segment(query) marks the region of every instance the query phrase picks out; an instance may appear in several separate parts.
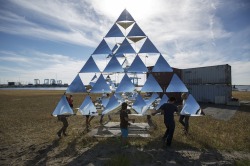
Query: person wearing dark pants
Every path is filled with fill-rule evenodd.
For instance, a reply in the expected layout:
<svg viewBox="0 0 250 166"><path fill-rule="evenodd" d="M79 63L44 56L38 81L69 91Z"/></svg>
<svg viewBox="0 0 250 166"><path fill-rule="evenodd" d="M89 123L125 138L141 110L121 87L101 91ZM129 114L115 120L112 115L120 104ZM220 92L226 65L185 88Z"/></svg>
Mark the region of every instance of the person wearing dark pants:
<svg viewBox="0 0 250 166"><path fill-rule="evenodd" d="M190 114L186 113L183 109L180 113L179 121L182 125L184 128L183 130L185 134L188 134L189 124L189 120ZM182 99L182 103L181 107L183 108L186 102L188 95L187 93L182 93L181 97Z"/></svg>
<svg viewBox="0 0 250 166"><path fill-rule="evenodd" d="M152 113L153 117L156 114L161 112L164 116L164 123L166 127L166 131L162 139L164 141L164 145L167 145L165 146L170 147L172 142L173 137L175 129L174 112L178 113L178 110L176 105L174 105L174 104L176 100L174 97L170 97L167 103L164 103L159 109Z"/></svg>
<svg viewBox="0 0 250 166"><path fill-rule="evenodd" d="M57 134L60 138L62 134L65 136L67 136L66 132L68 125L67 116L65 115L58 115L58 120L62 122L63 124L62 128L57 132Z"/></svg>
<svg viewBox="0 0 250 166"><path fill-rule="evenodd" d="M191 116L187 115L180 115L179 121L182 125L184 128L185 135L186 134L188 134L189 124L189 117Z"/></svg>
<svg viewBox="0 0 250 166"><path fill-rule="evenodd" d="M175 128L175 122L171 122L173 123L167 123L169 124L165 123L165 125L167 129L163 137L163 140L165 144L165 141L167 146L171 146L172 140L174 134Z"/></svg>

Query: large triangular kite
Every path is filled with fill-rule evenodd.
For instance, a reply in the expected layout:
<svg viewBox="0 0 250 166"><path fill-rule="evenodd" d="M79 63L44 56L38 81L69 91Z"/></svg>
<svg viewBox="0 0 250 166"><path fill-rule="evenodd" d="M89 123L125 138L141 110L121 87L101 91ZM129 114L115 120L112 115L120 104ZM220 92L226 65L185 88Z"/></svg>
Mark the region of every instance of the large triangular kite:
<svg viewBox="0 0 250 166"><path fill-rule="evenodd" d="M159 53L159 51L157 49L150 40L151 39L147 38L140 50L139 53Z"/></svg>
<svg viewBox="0 0 250 166"><path fill-rule="evenodd" d="M52 114L53 116L62 115L73 115L74 113L69 104L67 100L65 95L63 95L57 105L55 109Z"/></svg>
<svg viewBox="0 0 250 166"><path fill-rule="evenodd" d="M105 37L124 37L124 35L121 31L119 27L118 27L116 23L111 27L111 28Z"/></svg>
<svg viewBox="0 0 250 166"><path fill-rule="evenodd" d="M80 93L87 92L85 87L78 73L77 75L70 85L69 86L66 91L66 93Z"/></svg>
<svg viewBox="0 0 250 166"><path fill-rule="evenodd" d="M176 74L174 74L170 82L168 88L167 86L166 92L188 92L188 90L184 84Z"/></svg>
<svg viewBox="0 0 250 166"><path fill-rule="evenodd" d="M141 92L163 92L162 88L160 86L153 76L154 75L150 74L149 75L144 85L141 90Z"/></svg>
<svg viewBox="0 0 250 166"><path fill-rule="evenodd" d="M152 70L152 72L173 72L173 70L161 54L160 55L157 61Z"/></svg>
<svg viewBox="0 0 250 166"><path fill-rule="evenodd" d="M201 109L199 105L191 94L189 94L187 99L183 107L181 112L185 113L186 115L195 116L201 116Z"/></svg>
<svg viewBox="0 0 250 166"><path fill-rule="evenodd" d="M90 72L88 73L92 72L97 73L95 72L100 72L100 71L95 62L92 56L91 55L85 64L80 71L80 73L87 73Z"/></svg>
<svg viewBox="0 0 250 166"><path fill-rule="evenodd" d="M148 69L145 65L141 59L137 54L131 65L127 70L127 72L137 73L141 73L148 72Z"/></svg>
<svg viewBox="0 0 250 166"><path fill-rule="evenodd" d="M135 51L131 45L126 38L124 40L118 49L117 48L116 54L133 53L135 53Z"/></svg>
<svg viewBox="0 0 250 166"><path fill-rule="evenodd" d="M94 54L111 54L112 53L111 50L105 40L103 39L99 45L98 46L93 53Z"/></svg>
<svg viewBox="0 0 250 166"><path fill-rule="evenodd" d="M105 68L103 72L124 72L123 68L122 67L119 62L115 56L113 56Z"/></svg>
<svg viewBox="0 0 250 166"><path fill-rule="evenodd" d="M102 74L101 74L96 82L92 88L90 92L93 93L110 93L111 91L108 84L106 82Z"/></svg>
<svg viewBox="0 0 250 166"><path fill-rule="evenodd" d="M133 17L131 16L129 12L125 9L123 11L118 18L116 22L123 21L134 21Z"/></svg>
<svg viewBox="0 0 250 166"><path fill-rule="evenodd" d="M102 114L103 115L108 113L119 107L121 105L117 100L115 96L113 95L110 99L107 105L103 111Z"/></svg>
<svg viewBox="0 0 250 166"><path fill-rule="evenodd" d="M79 108L78 111L81 115L93 115L91 116L96 115L98 114L96 108L93 103L90 96L89 95L85 97L85 99Z"/></svg>
<svg viewBox="0 0 250 166"><path fill-rule="evenodd" d="M130 78L129 78L127 74L125 74L120 83L115 92L118 93L129 92L133 92L135 88L133 83L132 83Z"/></svg>
<svg viewBox="0 0 250 166"><path fill-rule="evenodd" d="M105 108L102 113L103 114L109 113L111 111L120 109L120 106L123 101L129 101L129 103L133 103L133 107L137 113L141 116L149 114L148 110L153 109L153 106L158 97L157 92L162 92L162 88L154 77L150 72L172 72L174 71L155 46L138 25L128 11L125 9L111 28L98 46L93 53L93 55L98 54L105 55L105 59L110 58L111 59L106 66L102 66L103 62L97 65L93 58L92 54L79 72L82 73L100 73L99 79L96 74L90 82L91 87L89 93L108 93L115 92L110 99L103 99L102 102ZM173 73L173 76L165 92L189 92L185 85L176 74ZM182 110L193 116L199 116L201 110L198 104L190 94ZM153 92L153 95L147 100L143 100L140 94L136 96L135 89L135 84L138 84L138 79L137 75L142 75L146 73L149 74L147 79L139 92ZM78 73L78 75L66 90L67 93L82 92L86 92L85 87ZM55 116L61 114L74 114L65 98L63 96L53 114ZM148 69L139 55L141 53L147 55L154 54L160 55L155 64L149 73ZM96 112L96 109L89 96L84 99L84 102L79 109L83 111L81 115L94 115L90 112ZM114 83L109 77L105 80L99 68L103 67L104 69L105 74L113 75L112 79L115 78ZM157 110L162 104L167 102L168 97L165 94L156 108ZM121 81L120 81L119 76L117 77L116 73L125 73ZM127 76L131 74L135 74L133 78ZM134 60L130 64L130 60L135 56ZM115 84L120 82L118 85L117 89ZM120 60L126 59L123 63ZM118 57L122 57L121 59L116 58Z"/></svg>

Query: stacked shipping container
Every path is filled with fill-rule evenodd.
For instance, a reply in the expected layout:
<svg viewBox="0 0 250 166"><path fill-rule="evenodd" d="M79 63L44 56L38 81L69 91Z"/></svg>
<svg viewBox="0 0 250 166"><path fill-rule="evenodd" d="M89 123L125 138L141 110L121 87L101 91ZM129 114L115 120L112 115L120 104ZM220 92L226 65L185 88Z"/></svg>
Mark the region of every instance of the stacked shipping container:
<svg viewBox="0 0 250 166"><path fill-rule="evenodd" d="M227 64L225 65L212 66L196 68L184 69L182 71L182 80L189 90L189 93L191 93L197 101L202 102L208 102L220 104L227 104L227 102L231 99L232 93L232 89L231 85L232 81L231 74L231 66Z"/></svg>

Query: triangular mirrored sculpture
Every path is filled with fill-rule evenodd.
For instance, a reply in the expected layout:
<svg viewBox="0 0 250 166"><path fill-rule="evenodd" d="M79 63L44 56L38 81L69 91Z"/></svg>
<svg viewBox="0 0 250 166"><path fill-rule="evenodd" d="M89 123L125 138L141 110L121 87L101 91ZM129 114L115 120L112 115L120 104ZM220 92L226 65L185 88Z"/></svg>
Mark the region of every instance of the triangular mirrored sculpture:
<svg viewBox="0 0 250 166"><path fill-rule="evenodd" d="M115 56L113 56L105 68L103 72L124 72L123 68L122 67L119 62Z"/></svg>
<svg viewBox="0 0 250 166"><path fill-rule="evenodd" d="M163 92L162 88L160 86L153 76L154 75L150 74L149 75L144 85L141 90L141 92Z"/></svg>
<svg viewBox="0 0 250 166"><path fill-rule="evenodd" d="M141 95L139 94L138 94L136 99L134 103L133 104L132 108L139 114L142 114L142 110L145 105L146 107L146 104Z"/></svg>
<svg viewBox="0 0 250 166"><path fill-rule="evenodd" d="M108 84L106 82L102 74L101 74L97 81L92 88L90 92L93 93L110 93L111 91Z"/></svg>
<svg viewBox="0 0 250 166"><path fill-rule="evenodd" d="M133 53L135 53L135 51L133 47L131 45L126 38L124 40L118 49L117 48L116 54Z"/></svg>
<svg viewBox="0 0 250 166"><path fill-rule="evenodd" d="M166 92L188 92L188 90L184 84L176 74L174 74L166 90Z"/></svg>
<svg viewBox="0 0 250 166"><path fill-rule="evenodd" d="M161 54L160 55L157 61L152 70L152 72L173 72L173 70Z"/></svg>
<svg viewBox="0 0 250 166"><path fill-rule="evenodd" d="M87 92L85 87L78 73L77 75L70 85L68 87L66 91L66 93L80 93Z"/></svg>
<svg viewBox="0 0 250 166"><path fill-rule="evenodd" d="M104 39L103 39L99 45L98 46L93 53L94 54L111 54L112 53L111 50Z"/></svg>
<svg viewBox="0 0 250 166"><path fill-rule="evenodd" d="M118 18L116 22L121 21L134 21L133 17L131 16L129 12L125 9L123 11Z"/></svg>
<svg viewBox="0 0 250 166"><path fill-rule="evenodd" d="M147 36L145 34L141 29L136 22L135 23L132 28L130 32L129 32L127 36L129 37L130 36Z"/></svg>
<svg viewBox="0 0 250 166"><path fill-rule="evenodd" d="M157 106L156 105L155 110L158 110L163 104L168 102L169 99L166 94L164 94L161 99L161 100Z"/></svg>
<svg viewBox="0 0 250 166"><path fill-rule="evenodd" d="M201 110L200 106L191 94L189 94L187 99L183 107L181 112L185 113L186 115L195 116L201 116Z"/></svg>
<svg viewBox="0 0 250 166"><path fill-rule="evenodd" d="M74 113L69 104L67 100L65 95L63 95L57 105L55 109L52 114L53 116L62 115L73 115Z"/></svg>
<svg viewBox="0 0 250 166"><path fill-rule="evenodd" d="M159 53L159 52L152 42L151 42L149 38L148 37L142 46L139 52L140 53Z"/></svg>
<svg viewBox="0 0 250 166"><path fill-rule="evenodd" d="M116 23L111 27L111 28L105 37L124 37L124 35L121 31L119 27L118 27Z"/></svg>
<svg viewBox="0 0 250 166"><path fill-rule="evenodd" d="M103 110L102 115L106 114L112 111L117 108L121 105L117 100L115 96L113 95L110 99L105 109Z"/></svg>
<svg viewBox="0 0 250 166"><path fill-rule="evenodd" d="M85 99L79 108L78 111L81 115L92 115L92 116L97 114L97 112L96 108L93 103L90 96L89 95L85 97Z"/></svg>
<svg viewBox="0 0 250 166"><path fill-rule="evenodd" d="M132 83L130 78L129 78L127 74L125 74L122 79L120 83L115 92L118 93L129 92L133 92L135 88L134 84Z"/></svg>
<svg viewBox="0 0 250 166"><path fill-rule="evenodd" d="M131 65L127 70L127 72L136 73L141 73L148 72L148 69L145 65L141 59L137 54Z"/></svg>
<svg viewBox="0 0 250 166"><path fill-rule="evenodd" d="M92 56L91 55L85 64L80 71L80 73L87 73L90 72L88 73L93 72L95 73L96 72L100 72L100 71L95 62Z"/></svg>

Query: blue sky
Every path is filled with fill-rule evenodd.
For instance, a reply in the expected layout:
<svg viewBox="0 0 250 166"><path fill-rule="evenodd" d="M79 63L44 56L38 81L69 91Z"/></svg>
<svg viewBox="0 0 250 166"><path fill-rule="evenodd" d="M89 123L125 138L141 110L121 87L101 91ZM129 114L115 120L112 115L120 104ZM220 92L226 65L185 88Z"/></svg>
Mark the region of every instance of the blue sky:
<svg viewBox="0 0 250 166"><path fill-rule="evenodd" d="M0 84L8 83L6 81L18 81L24 84L30 83L34 83L34 79L40 79L42 84L44 79L51 79L62 80L63 83L71 83L72 81L124 9L126 8L140 27L163 55L169 64L173 67L181 69L217 65L229 64L232 68L232 84L250 85L250 1L244 0L143 0L80 0L76 1L68 0L7 0L0 0ZM149 59L146 65L151 65Z"/></svg>

